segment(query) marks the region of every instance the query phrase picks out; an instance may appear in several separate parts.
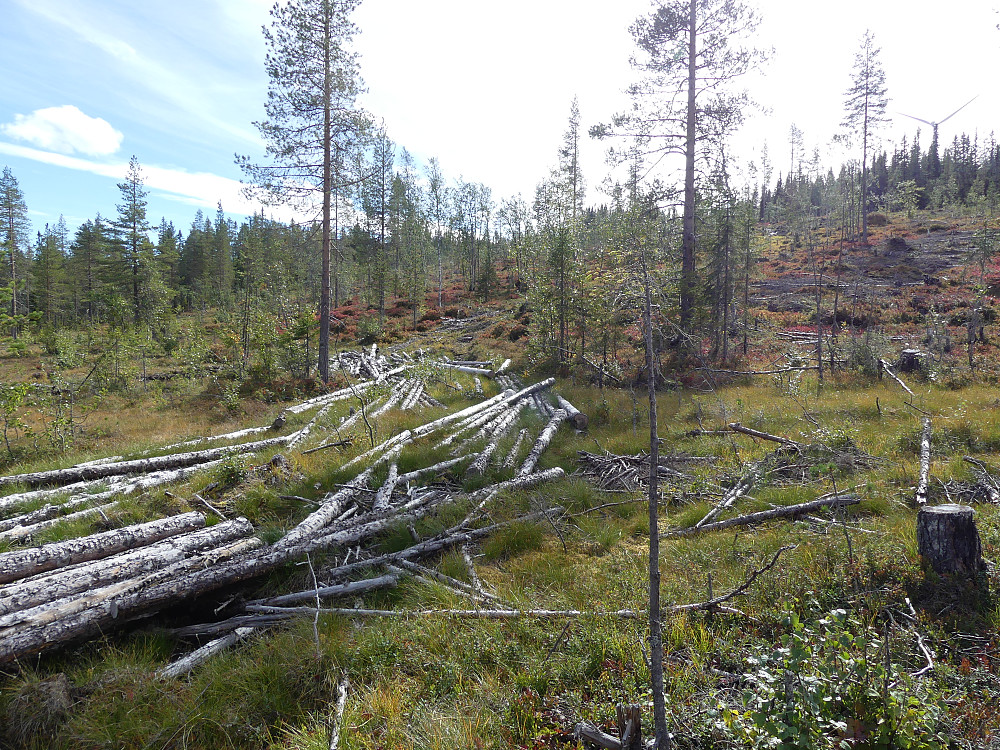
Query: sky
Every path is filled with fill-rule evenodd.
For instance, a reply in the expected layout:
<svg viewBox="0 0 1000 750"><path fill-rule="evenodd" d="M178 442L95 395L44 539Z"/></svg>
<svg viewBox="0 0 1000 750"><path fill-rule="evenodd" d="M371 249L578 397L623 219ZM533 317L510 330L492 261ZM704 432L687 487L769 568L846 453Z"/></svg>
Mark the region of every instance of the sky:
<svg viewBox="0 0 1000 750"><path fill-rule="evenodd" d="M229 217L239 219L259 208L242 197L236 153L263 159L263 144L253 122L262 118L267 86L261 26L269 23L270 0L0 0L0 166L10 167L24 193L35 230L64 216L71 230L96 215L116 216L121 182L131 155L138 157L149 193L148 217L155 226L163 216L186 232L198 209L213 217L219 201ZM385 122L390 137L422 164L436 156L447 178L484 182L496 200L520 193L530 203L535 187L554 165L574 95L578 98L584 130L630 105L623 91L635 78L628 61L634 50L628 26L651 7L650 0L504 0L364 0L353 17L361 31L355 41L367 90L359 103ZM758 161L765 143L776 172L787 170L789 126L802 129L808 153L816 147L831 166L844 155L829 145L841 119L854 56L866 28L874 34L886 72L892 121L881 135L887 146L922 127L925 146L931 129L897 113L903 112L931 121L940 120L975 96L976 100L939 128L943 143L962 131L986 136L1000 126L1000 96L993 80L1000 65L1000 0L950 0L947 4L890 0L840 0L833 2L758 0L762 20L754 43L773 52L763 71L745 80L758 103L737 143L742 162ZM584 138L581 159L590 203L602 202L605 144ZM267 209L280 219L292 216L288 209Z"/></svg>

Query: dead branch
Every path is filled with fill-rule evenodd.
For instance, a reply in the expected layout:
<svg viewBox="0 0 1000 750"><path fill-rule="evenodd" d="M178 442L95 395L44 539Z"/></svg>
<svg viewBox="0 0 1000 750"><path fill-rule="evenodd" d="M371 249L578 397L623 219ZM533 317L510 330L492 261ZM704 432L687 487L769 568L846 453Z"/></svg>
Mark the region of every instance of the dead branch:
<svg viewBox="0 0 1000 750"><path fill-rule="evenodd" d="M720 530L737 526L756 525L773 519L799 515L829 506L852 505L861 502L860 498L852 494L843 494L835 495L831 494L810 502L776 508L771 510L748 514L719 522L711 523L701 526L674 530L662 533L660 538L669 538L692 535L700 532Z"/></svg>

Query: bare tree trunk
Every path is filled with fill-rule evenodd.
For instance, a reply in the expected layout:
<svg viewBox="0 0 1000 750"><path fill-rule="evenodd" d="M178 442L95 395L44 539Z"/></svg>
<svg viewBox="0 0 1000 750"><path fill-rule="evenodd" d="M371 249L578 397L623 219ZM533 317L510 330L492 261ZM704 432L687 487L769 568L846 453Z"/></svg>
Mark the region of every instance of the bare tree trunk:
<svg viewBox="0 0 1000 750"><path fill-rule="evenodd" d="M670 747L670 739L667 731L664 692L662 628L660 608L659 537L658 518L658 487L659 445L657 418L656 382L652 330L652 307L650 282L645 251L643 247L642 263L644 298L644 308L643 312L649 408L650 438L650 452L648 490L649 540L649 612L650 642L650 670L656 743L657 750L664 750ZM692 47L694 43L694 16L695 0L691 0Z"/></svg>

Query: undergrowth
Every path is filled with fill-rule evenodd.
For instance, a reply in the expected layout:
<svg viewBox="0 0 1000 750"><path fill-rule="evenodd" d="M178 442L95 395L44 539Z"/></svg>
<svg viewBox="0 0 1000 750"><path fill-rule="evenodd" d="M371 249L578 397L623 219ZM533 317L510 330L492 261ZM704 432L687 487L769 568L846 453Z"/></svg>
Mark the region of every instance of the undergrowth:
<svg viewBox="0 0 1000 750"><path fill-rule="evenodd" d="M743 473L747 464L774 450L776 444L733 435L691 435L692 428L716 430L734 420L804 443L855 446L880 460L869 468L811 472L804 481L768 476L724 516L803 502L835 489L855 491L863 502L836 514L662 541L662 588L665 605L698 602L740 586L748 574L788 545L775 567L727 605L736 611L667 612L664 621L669 722L679 748L775 747L898 748L982 747L1000 728L1000 609L984 587L942 580L922 570L915 547L913 497L921 414L907 405L894 384L845 379L816 391L815 383L734 385L712 394L677 390L660 403L660 433L670 453L713 458L682 468L688 476L661 488L661 528L694 526ZM508 604L523 609L580 610L586 614L571 618L469 619L441 616L357 620L321 615L315 636L311 618L255 635L182 680L159 681L153 672L193 645L170 636L170 626L213 618L214 598L87 644L6 668L0 682L1 741L15 748L326 748L338 681L345 675L352 684L341 731L343 748L576 748L572 727L581 720L611 729L616 703L639 703L648 737L651 717L645 624L648 529L642 487L601 491L583 475L502 497L486 508L487 521L507 520L541 508L563 507L562 520L509 524L469 550L484 585ZM291 457L292 477L275 485L251 470L269 456L220 466L213 475L123 506L124 518L188 509L187 499L216 481L212 502L251 518L269 541L311 511L295 497L314 501L356 473L339 467L371 446L363 437L349 446ZM972 452L989 463L998 443L991 388L971 385L954 392L929 383L918 387L915 405L935 416L934 475L944 478L971 476L960 456ZM627 393L561 383L559 391L582 409L598 414L585 434L564 429L540 463L575 471L578 450L633 454L648 449L645 406ZM468 609L473 605L447 588L412 580L365 598L365 607L403 609ZM460 521L470 508L454 505L413 525L395 525L378 542L383 550L398 550ZM253 597L311 586L307 570L293 566L254 584ZM997 507L976 508L985 557L995 561L1000 538ZM420 444L403 452L399 471L446 459L447 451ZM428 563L453 578L471 580L460 552L451 551ZM385 418L377 425L380 439L416 425L427 415ZM459 393L434 392L454 409L465 403ZM947 500L940 483L934 483L932 501ZM319 569L340 552L315 558ZM460 472L437 478L459 485ZM98 529L93 519L72 532ZM632 609L636 618L607 614Z"/></svg>

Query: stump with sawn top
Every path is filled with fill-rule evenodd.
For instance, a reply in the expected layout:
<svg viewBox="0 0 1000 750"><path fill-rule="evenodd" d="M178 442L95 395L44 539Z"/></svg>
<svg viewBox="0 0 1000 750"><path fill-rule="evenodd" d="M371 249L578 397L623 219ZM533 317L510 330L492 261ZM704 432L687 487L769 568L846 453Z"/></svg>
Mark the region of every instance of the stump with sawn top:
<svg viewBox="0 0 1000 750"><path fill-rule="evenodd" d="M937 574L960 574L974 576L985 569L979 536L976 528L973 507L956 504L943 504L935 506L925 506L920 509L917 520L918 552Z"/></svg>

